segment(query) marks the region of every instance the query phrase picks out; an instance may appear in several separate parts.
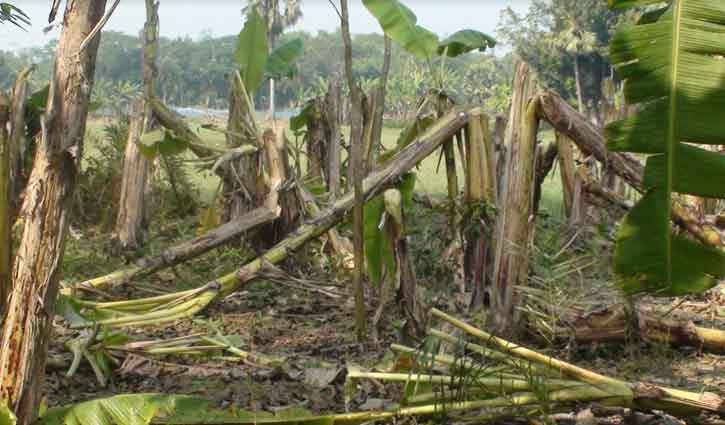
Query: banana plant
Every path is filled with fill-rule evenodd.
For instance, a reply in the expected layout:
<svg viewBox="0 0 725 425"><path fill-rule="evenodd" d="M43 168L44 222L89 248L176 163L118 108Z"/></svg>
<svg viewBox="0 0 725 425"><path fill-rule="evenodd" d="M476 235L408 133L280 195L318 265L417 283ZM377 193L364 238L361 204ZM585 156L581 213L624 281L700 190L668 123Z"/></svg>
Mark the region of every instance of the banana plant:
<svg viewBox="0 0 725 425"><path fill-rule="evenodd" d="M625 96L628 103L639 106L637 115L608 125L606 130L609 149L648 155L644 177L645 193L620 226L615 254L615 269L622 288L628 294L646 293L663 296L673 296L701 292L715 285L718 279L725 276L725 252L673 234L670 221L674 193L685 193L708 198L725 198L725 156L696 147L691 144L725 145L725 131L722 125L722 112L725 108L725 42L722 36L725 31L725 2L709 0L671 0L665 5L644 15L638 24L621 30L613 39L610 48L611 58L620 78L625 80ZM610 0L610 7L617 9L664 3L651 0Z"/></svg>
<svg viewBox="0 0 725 425"><path fill-rule="evenodd" d="M255 92L265 78L279 79L284 77L291 78L296 75L297 69L294 63L303 52L303 44L301 39L294 39L278 47L270 53L267 36L267 29L264 21L255 8L251 8L246 22L239 36L236 51L234 57L237 62L242 68L241 73L243 82L247 91L251 93Z"/></svg>
<svg viewBox="0 0 725 425"><path fill-rule="evenodd" d="M496 40L490 36L478 31L470 29L460 30L444 40L440 40L437 35L417 24L417 17L410 9L398 0L362 0L368 10L378 21L386 36L403 47L407 51L417 57L425 60L434 83L426 92L416 111L416 120L420 120L427 110L436 111L440 117L453 102L448 88L450 79L457 77L446 68L447 58L454 58L473 51L482 52L495 46ZM455 155L451 142L442 146L442 152L446 159L446 167L450 205L450 221L451 233L455 234L457 215L455 201L457 197ZM419 126L416 121L411 128ZM373 219L366 217L366 223ZM436 65L434 59L439 59Z"/></svg>
<svg viewBox="0 0 725 425"><path fill-rule="evenodd" d="M364 207L364 227L365 257L367 261L368 274L372 283L378 285L382 283L386 272L388 276L394 276L397 268L394 252L393 241L390 237L390 233L393 229L387 221L385 203L382 193L369 200ZM413 124L402 132L397 141L396 147L382 154L381 160L386 161L426 131L435 121L434 115L424 115L416 118ZM401 194L403 210L408 212L413 206L413 193L417 177L415 173L411 172L403 176L397 186Z"/></svg>
<svg viewBox="0 0 725 425"><path fill-rule="evenodd" d="M240 74L247 94L253 93L260 85L265 78L272 78L279 79L285 77L292 78L298 70L294 64L303 51L303 42L299 39L294 39L280 46L270 53L268 51L267 31L264 21L255 8L252 8L238 39L237 48L234 55L236 61L242 68ZM194 144L194 140L187 140L176 135L169 131L159 131L146 133L139 144L142 153L151 160L158 154L165 155L178 155ZM219 167L220 163L231 158L251 152L253 149L242 148L234 150L205 147L216 155L201 161L209 163L214 169ZM248 100L253 107L252 98L248 96Z"/></svg>
<svg viewBox="0 0 725 425"><path fill-rule="evenodd" d="M482 51L495 46L496 40L492 37L481 32L469 29L458 31L445 40L441 41L436 34L418 25L416 15L406 6L398 0L362 0L368 10L378 21L386 35L416 57L429 60L437 56L455 57L475 50Z"/></svg>

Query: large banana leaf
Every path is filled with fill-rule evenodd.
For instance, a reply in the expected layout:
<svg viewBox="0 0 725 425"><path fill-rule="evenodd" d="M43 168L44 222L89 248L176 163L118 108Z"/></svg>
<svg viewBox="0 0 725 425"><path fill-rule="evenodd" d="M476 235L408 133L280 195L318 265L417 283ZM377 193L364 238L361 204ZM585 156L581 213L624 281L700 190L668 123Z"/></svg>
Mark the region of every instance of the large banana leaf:
<svg viewBox="0 0 725 425"><path fill-rule="evenodd" d="M496 44L496 40L488 35L478 31L469 29L465 29L455 33L440 43L438 49L439 54L445 54L450 57L456 57L469 52L477 50L483 52L488 48L493 48Z"/></svg>
<svg viewBox="0 0 725 425"><path fill-rule="evenodd" d="M268 59L265 68L265 73L267 77L278 79L286 77L291 78L297 73L297 69L294 63L302 53L304 49L303 43L301 39L295 39L284 44L273 50Z"/></svg>
<svg viewBox="0 0 725 425"><path fill-rule="evenodd" d="M626 80L625 93L628 103L640 105L637 115L609 125L606 132L610 149L648 154L644 181L647 191L640 202L631 210L620 228L615 255L615 268L624 291L631 294L643 292L666 296L700 292L713 286L719 277L725 276L725 255L722 250L701 245L683 237L673 235L670 223L673 193L678 192L713 198L725 198L725 156L696 147L687 143L718 145L725 144L725 127L722 122L725 106L725 2L709 0L674 0L667 5L668 9L651 13L637 25L624 29L613 38L610 49L612 61L620 77ZM610 0L610 6L617 9L663 2L648 0Z"/></svg>
<svg viewBox="0 0 725 425"><path fill-rule="evenodd" d="M437 54L439 40L436 34L418 25L416 15L407 7L398 0L363 0L364 5L379 22L384 32L389 38L402 46L405 50L414 55L421 58L430 58Z"/></svg>
<svg viewBox="0 0 725 425"><path fill-rule="evenodd" d="M234 58L242 67L241 75L248 92L253 93L259 86L262 82L266 65L268 58L268 52L267 29L264 21L255 8L251 8L242 31L239 35L237 47Z"/></svg>
<svg viewBox="0 0 725 425"><path fill-rule="evenodd" d="M332 425L335 421L333 416L313 416L300 409L292 409L288 412L275 415L265 412L252 412L241 410L214 410L206 400L180 395L146 394L130 394L88 401L74 405L49 409L40 419L40 425L108 425L193 424L226 424L249 425L262 423L282 425Z"/></svg>

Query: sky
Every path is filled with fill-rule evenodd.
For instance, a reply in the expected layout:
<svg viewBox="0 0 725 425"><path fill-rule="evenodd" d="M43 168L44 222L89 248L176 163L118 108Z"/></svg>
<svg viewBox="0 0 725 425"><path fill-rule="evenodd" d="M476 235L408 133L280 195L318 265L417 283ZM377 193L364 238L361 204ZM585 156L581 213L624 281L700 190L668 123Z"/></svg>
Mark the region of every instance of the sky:
<svg viewBox="0 0 725 425"><path fill-rule="evenodd" d="M160 0L161 35L172 38L189 36L195 39L203 35L220 36L238 34L243 24L241 9L247 0ZM475 29L494 35L501 10L509 6L518 12L525 12L531 0L403 0L418 16L419 24L443 36L465 28ZM14 4L26 12L32 20L32 27L24 31L8 24L0 26L0 50L13 50L34 46L41 46L58 36L60 30L56 27L46 34L42 31L46 26L51 0L13 0ZM303 18L295 28L312 32L320 30L333 31L339 26L339 19L328 0L302 0ZM144 0L122 0L117 9L105 28L134 35L139 33L145 19ZM360 0L350 0L351 32L356 33L381 32L378 24L365 9Z"/></svg>

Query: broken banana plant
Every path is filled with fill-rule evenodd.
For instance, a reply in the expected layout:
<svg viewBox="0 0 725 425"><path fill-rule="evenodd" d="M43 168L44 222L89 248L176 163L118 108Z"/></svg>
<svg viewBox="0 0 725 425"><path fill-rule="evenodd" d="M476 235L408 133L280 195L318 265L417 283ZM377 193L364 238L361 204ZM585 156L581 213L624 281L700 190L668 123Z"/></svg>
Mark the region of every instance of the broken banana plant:
<svg viewBox="0 0 725 425"><path fill-rule="evenodd" d="M393 422L402 418L443 416L455 422L491 422L515 418L544 418L554 413L570 410L577 405L588 403L647 411L658 410L688 421L703 413L725 415L725 404L720 396L705 392L695 393L638 382L632 383L603 375L537 352L489 334L434 308L431 316L457 328L464 336L456 337L433 329L429 330L429 341L452 346L454 355L439 353L438 344L427 344L420 350L400 345L391 346L392 351L400 355L390 371L364 372L349 366L346 381L346 404L351 402L358 380L381 381L404 386L403 396L399 403L386 410L319 415L297 412L291 417L274 416L263 412L249 412L237 409L213 410L206 401L185 396L148 394L119 395L111 398L88 401L74 406L49 409L40 420L42 425L62 425L73 417L78 425L111 425L115 423L145 425L256 425L261 423L279 425L355 425L371 421ZM198 342L197 351L217 349L229 344L200 334L164 341L150 341L124 344L130 349L153 351L159 353L174 352L189 353ZM0 405L0 418L11 417L4 406Z"/></svg>
<svg viewBox="0 0 725 425"><path fill-rule="evenodd" d="M266 263L276 264L309 241L327 232L344 218L353 206L353 195L349 194L338 199L325 211L316 218L301 225L286 238L257 258L236 271L220 277L207 283L196 289L148 298L110 302L97 302L68 299L69 312L78 320L70 325L74 328L82 328L91 327L95 324L112 327L154 325L190 317L202 310L213 301L240 289L256 277ZM422 160L432 153L442 143L465 126L468 120L468 113L460 109L455 109L434 124L423 134L404 148L396 155L378 169L373 170L363 182L363 192L365 199L369 199L398 182L401 177Z"/></svg>
<svg viewBox="0 0 725 425"><path fill-rule="evenodd" d="M391 372L364 372L349 369L346 388L350 391L357 380L370 379L404 385L404 396L400 406L387 412L370 412L368 419L390 419L403 416L445 414L454 420L484 422L507 418L536 417L569 410L576 404L593 402L609 406L618 406L642 410L656 409L681 418L689 418L704 413L725 414L725 404L720 396L710 393L695 393L638 382L631 383L597 373L537 352L489 334L441 311L432 308L431 317L441 320L463 332L463 337L456 337L433 329L429 331L429 339L453 345L454 355L439 354L436 349L415 349L398 345L391 346L392 350L402 356ZM480 345L467 341L471 338L478 341ZM425 348L437 345L426 343Z"/></svg>
<svg viewBox="0 0 725 425"><path fill-rule="evenodd" d="M213 333L198 333L186 336L163 340L129 341L129 337L122 333L114 333L104 332L99 335L100 327L97 326L77 337L66 342L66 347L73 355L73 359L66 374L67 378L74 376L84 358L91 367L100 386L105 387L114 369L122 364L124 358L130 355L155 356L190 356L213 355L217 358L229 361L240 361L254 367L269 368L280 366L286 359L279 357L273 357L246 351L241 349L242 342L238 336L232 335L224 335L216 329Z"/></svg>

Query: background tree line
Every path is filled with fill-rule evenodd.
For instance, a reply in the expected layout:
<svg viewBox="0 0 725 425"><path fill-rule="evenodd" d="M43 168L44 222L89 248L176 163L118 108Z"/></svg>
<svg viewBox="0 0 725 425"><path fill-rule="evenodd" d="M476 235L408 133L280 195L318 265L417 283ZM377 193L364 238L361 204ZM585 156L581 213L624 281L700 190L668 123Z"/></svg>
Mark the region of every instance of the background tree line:
<svg viewBox="0 0 725 425"><path fill-rule="evenodd" d="M160 38L158 93L165 102L178 106L197 106L224 109L228 104L228 76L236 67L233 56L238 36L211 37L203 36L198 39L186 38ZM303 39L304 53L298 63L298 72L296 78L279 81L276 88L276 104L281 108L295 108L308 98L325 92L330 78L340 78L342 74L342 44L339 32L319 32L315 34L299 31L285 33L279 40L280 44L296 38ZM141 84L141 56L142 44L139 38L118 32L104 32L99 53L94 91L94 101L113 107L122 107L139 92ZM485 103L490 110L502 111L510 90L512 55L474 54L448 61L446 76L449 89L461 103ZM427 64L396 46L391 54L395 57L390 74L388 115L394 118L403 118L404 113L413 109L424 88L430 86L433 77ZM28 63L38 63L38 70L30 80L31 87L37 89L47 84L56 47L55 40L42 47L30 48L15 52L0 51L0 87L7 88L11 86L18 71ZM371 86L380 75L383 59L383 36L378 34L366 34L354 36L354 72L365 88ZM256 92L256 106L261 109L267 106L270 86L265 85Z"/></svg>
<svg viewBox="0 0 725 425"><path fill-rule="evenodd" d="M632 13L612 12L599 0L534 0L526 14L518 14L510 8L504 11L497 31L499 40L506 46L495 53L467 55L447 61L446 88L462 104L483 104L492 112L504 112L510 92L510 76L513 72L513 58L517 56L529 63L538 75L541 85L558 93L584 113L598 115L602 98L602 82L613 74L606 50L610 37L623 22L632 22ZM215 37L203 34L197 38L161 38L159 65L159 94L168 104L225 109L228 105L228 74L236 68L233 56L238 36ZM320 31L316 34L303 31L289 31L279 36L278 45L297 38L304 41L304 53L299 61L297 77L277 82L275 104L282 109L299 107L306 99L324 93L329 79L342 77L342 42L339 30L335 32ZM137 93L141 83L141 41L138 37L108 30L104 35L99 52L94 100L99 103L121 108ZM397 46L393 46L386 112L388 118L404 119L407 112L413 110L425 87L431 87L433 80L428 64ZM28 63L39 64L30 82L32 88L42 87L48 79L56 46L54 41L45 46L13 52L0 51L0 87L8 88L19 70ZM372 86L379 77L384 55L383 35L378 34L354 35L353 71L364 89ZM256 104L260 110L269 103L269 86L265 85L256 92Z"/></svg>

